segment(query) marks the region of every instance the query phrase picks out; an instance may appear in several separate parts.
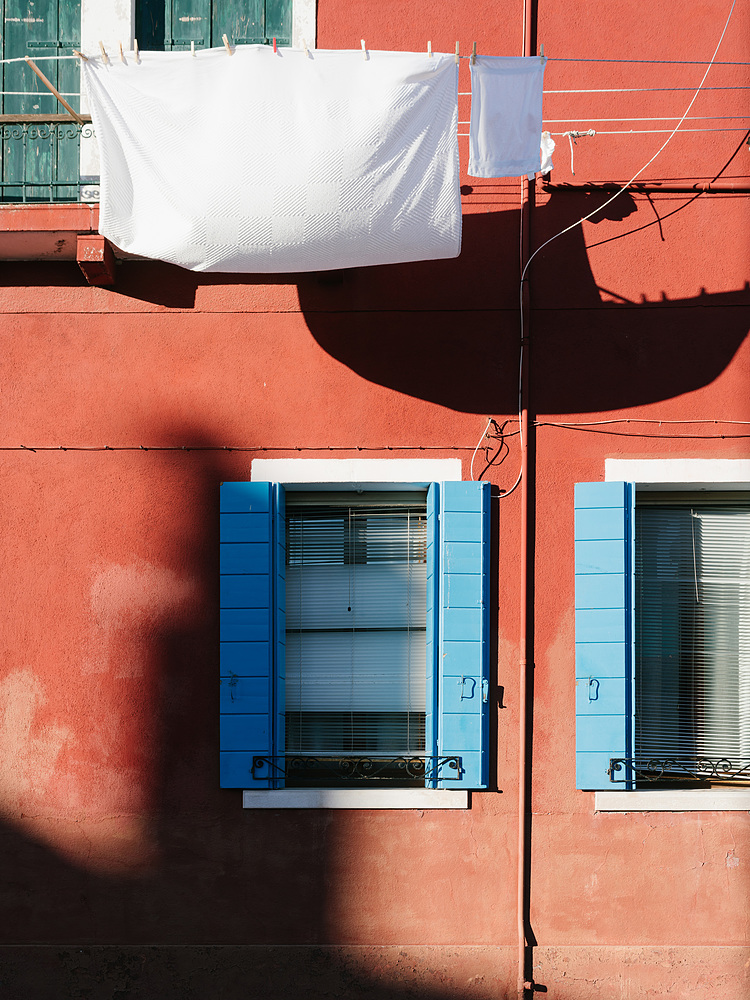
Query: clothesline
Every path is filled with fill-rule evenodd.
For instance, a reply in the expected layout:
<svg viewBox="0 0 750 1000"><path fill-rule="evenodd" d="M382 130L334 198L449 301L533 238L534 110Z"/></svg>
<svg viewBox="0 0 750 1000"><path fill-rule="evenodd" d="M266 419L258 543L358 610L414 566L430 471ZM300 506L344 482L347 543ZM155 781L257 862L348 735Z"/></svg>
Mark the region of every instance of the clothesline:
<svg viewBox="0 0 750 1000"><path fill-rule="evenodd" d="M633 93L694 91L694 87L663 87L661 88L603 88L559 90L543 90L544 95L603 93ZM726 87L704 87L702 91L721 91L750 90L750 86L730 86ZM0 91L0 95L7 96L38 96L39 91ZM62 96L69 97L80 97L85 96L80 92L61 92ZM471 96L471 91L467 92L459 92L458 96Z"/></svg>
<svg viewBox="0 0 750 1000"><path fill-rule="evenodd" d="M654 134L664 134L672 132L672 129L648 129L642 130L630 129L628 130L596 130L595 136L608 135L631 135ZM746 128L681 128L678 133L733 132L747 132ZM550 136L567 136L569 132L551 132ZM457 133L459 137L467 137L470 133L461 133Z"/></svg>
<svg viewBox="0 0 750 1000"><path fill-rule="evenodd" d="M694 92L695 87L661 87L657 88L606 88L584 89L552 90L545 90L543 94L567 94L590 93L630 93L653 92L676 92L685 91ZM722 87L719 86L715 87L706 87L702 88L702 92L709 91L720 91L749 90L750 86L728 86ZM458 96L470 96L470 92L461 92Z"/></svg>
<svg viewBox="0 0 750 1000"><path fill-rule="evenodd" d="M581 123L581 121L598 123L640 121L675 121L682 120L679 116L657 116L651 117L647 116L600 118L592 118L579 115L574 117L568 117L561 119L544 119L543 124ZM689 116L683 120L730 120L750 121L747 115L713 116L703 115L705 116ZM458 121L458 125L471 125L469 120Z"/></svg>
<svg viewBox="0 0 750 1000"><path fill-rule="evenodd" d="M543 94L611 93L660 92L694 91L694 88L614 88L610 89L560 90L545 90ZM0 96L39 96L40 92L44 96L43 91L0 91ZM750 86L724 87L703 88L704 91L713 90L750 90ZM61 96L79 98L84 96L82 92L69 92L61 91ZM739 118L748 116L691 116L691 118L700 117L708 118L731 117ZM599 121L610 120L643 120L638 118L620 118L616 119L598 119ZM459 96L471 96L471 92L459 92ZM663 116L658 120L670 120L670 116ZM571 119L559 119L547 121L566 121Z"/></svg>
<svg viewBox="0 0 750 1000"><path fill-rule="evenodd" d="M684 60L660 60L638 59L606 58L581 58L547 57L549 62L603 63L646 64L671 65L694 65L705 66L709 64L704 60L696 60L692 61ZM710 64L713 66L749 66L750 62L728 61L715 61Z"/></svg>
<svg viewBox="0 0 750 1000"><path fill-rule="evenodd" d="M696 60L669 60L604 58L545 57L548 62L599 63L633 64L674 65L691 65L704 66L708 64L704 61ZM78 55L67 55L45 56L40 55L34 57L34 61L54 61L79 59ZM712 66L750 66L750 61L717 61L712 63ZM20 62L25 62L27 57L15 57L11 58L0 59L0 64ZM470 59L472 55L463 55L460 59Z"/></svg>
<svg viewBox="0 0 750 1000"><path fill-rule="evenodd" d="M544 90L544 95L553 94L605 93L639 93L662 92L681 92L686 91L694 93L695 87L659 87L657 88L602 88L580 89ZM703 87L701 92L710 91L750 90L750 86L728 86L724 87ZM471 91L466 92L459 92L457 96L471 96Z"/></svg>

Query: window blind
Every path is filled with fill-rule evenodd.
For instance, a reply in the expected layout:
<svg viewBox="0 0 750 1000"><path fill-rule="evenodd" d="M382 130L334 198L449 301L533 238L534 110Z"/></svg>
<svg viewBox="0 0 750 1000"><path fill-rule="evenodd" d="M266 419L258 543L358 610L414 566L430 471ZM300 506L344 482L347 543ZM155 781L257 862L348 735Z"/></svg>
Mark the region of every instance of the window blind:
<svg viewBox="0 0 750 1000"><path fill-rule="evenodd" d="M661 503L636 508L636 754L642 756L702 755L713 758L750 757L750 502Z"/></svg>
<svg viewBox="0 0 750 1000"><path fill-rule="evenodd" d="M426 511L423 494L417 502L402 503L326 499L325 503L287 503L286 640L286 752L310 754L393 755L423 752L426 687Z"/></svg>

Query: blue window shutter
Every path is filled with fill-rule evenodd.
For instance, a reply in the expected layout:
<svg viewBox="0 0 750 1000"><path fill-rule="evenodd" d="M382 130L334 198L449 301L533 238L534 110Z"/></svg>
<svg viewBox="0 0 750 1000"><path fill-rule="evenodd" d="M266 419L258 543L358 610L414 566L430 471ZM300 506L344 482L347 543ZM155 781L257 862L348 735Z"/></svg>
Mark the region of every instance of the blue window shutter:
<svg viewBox="0 0 750 1000"><path fill-rule="evenodd" d="M275 632L273 645L274 663L274 724L273 741L274 753L278 756L284 755L286 742L285 733L286 637L286 530L285 491L282 485L274 483L273 490L274 517L273 538L275 557L273 577L274 628ZM273 787L283 787L283 777L278 777L274 780Z"/></svg>
<svg viewBox="0 0 750 1000"><path fill-rule="evenodd" d="M583 789L625 790L629 784L610 782L608 772L610 757L632 757L634 650L634 484L622 482L576 483L575 490L575 609L576 631L576 755L577 787ZM627 777L624 769L618 777Z"/></svg>
<svg viewBox="0 0 750 1000"><path fill-rule="evenodd" d="M268 757L274 754L274 730L279 728L274 709L279 700L275 678L275 663L281 659L283 676L283 644L277 652L278 636L285 626L278 610L284 601L283 564L279 567L281 547L278 540L279 532L283 536L283 519L275 515L279 506L283 512L283 489L268 483L222 483L220 497L220 762L221 786L231 788L267 788L273 785L270 767L256 768L253 778L253 757Z"/></svg>
<svg viewBox="0 0 750 1000"><path fill-rule="evenodd" d="M438 612L438 715L437 738L439 755L460 755L462 763L459 780L443 779L438 786L446 788L476 789L488 787L489 761L489 579L490 483L448 482L439 485L439 521Z"/></svg>
<svg viewBox="0 0 750 1000"><path fill-rule="evenodd" d="M425 729L425 753L429 758L437 755L438 720L437 707L437 667L438 641L437 629L439 620L438 610L439 592L439 485L431 484L428 488L426 510L427 517L426 544L426 702ZM436 779L426 781L427 787L437 787Z"/></svg>

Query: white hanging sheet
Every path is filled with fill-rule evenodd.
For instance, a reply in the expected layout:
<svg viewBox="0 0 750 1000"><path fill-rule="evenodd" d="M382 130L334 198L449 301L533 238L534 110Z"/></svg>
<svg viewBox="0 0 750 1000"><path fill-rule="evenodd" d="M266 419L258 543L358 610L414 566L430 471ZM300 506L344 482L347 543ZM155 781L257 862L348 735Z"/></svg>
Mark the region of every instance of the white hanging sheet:
<svg viewBox="0 0 750 1000"><path fill-rule="evenodd" d="M125 252L168 261L196 271L243 272L293 272L453 257L460 253L461 225L457 131L457 69L453 55L370 51L366 60L361 51L301 51L263 46L241 46L230 56L224 48L197 52L142 52L139 61L92 58L81 64L101 154L100 232Z"/></svg>
<svg viewBox="0 0 750 1000"><path fill-rule="evenodd" d="M538 57L501 57L477 56L471 70L470 156L468 170L469 175L477 177L506 177L533 174L541 169L540 140L542 129L543 76L546 60Z"/></svg>

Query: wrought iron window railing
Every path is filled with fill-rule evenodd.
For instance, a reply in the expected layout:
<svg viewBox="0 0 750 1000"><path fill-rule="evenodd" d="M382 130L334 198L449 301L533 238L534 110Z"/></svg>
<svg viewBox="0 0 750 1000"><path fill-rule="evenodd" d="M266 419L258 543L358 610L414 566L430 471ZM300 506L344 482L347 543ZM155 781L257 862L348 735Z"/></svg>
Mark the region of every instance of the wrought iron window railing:
<svg viewBox="0 0 750 1000"><path fill-rule="evenodd" d="M298 784L315 783L325 780L336 782L367 782L372 780L410 783L437 780L459 780L462 768L461 756L430 756L412 755L394 756L326 755L312 756L296 754L288 754L284 756L254 756L252 766L252 777L291 778Z"/></svg>
<svg viewBox="0 0 750 1000"><path fill-rule="evenodd" d="M714 758L700 756L675 756L660 757L611 758L607 772L612 783L696 782L706 783L729 782L750 782L750 757Z"/></svg>
<svg viewBox="0 0 750 1000"><path fill-rule="evenodd" d="M94 202L99 200L98 178L80 177L80 141L94 136L90 116L83 116L83 125L68 115L52 115L2 114L0 118L1 157L0 200L4 203L75 203L81 201Z"/></svg>

